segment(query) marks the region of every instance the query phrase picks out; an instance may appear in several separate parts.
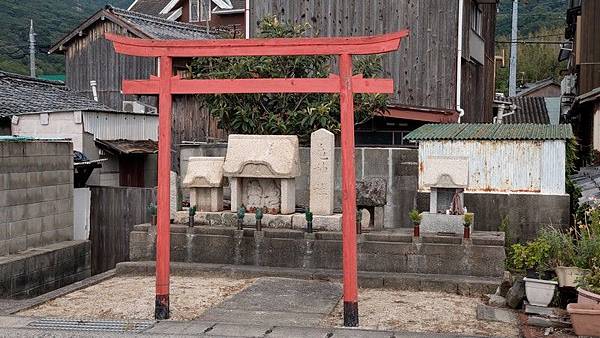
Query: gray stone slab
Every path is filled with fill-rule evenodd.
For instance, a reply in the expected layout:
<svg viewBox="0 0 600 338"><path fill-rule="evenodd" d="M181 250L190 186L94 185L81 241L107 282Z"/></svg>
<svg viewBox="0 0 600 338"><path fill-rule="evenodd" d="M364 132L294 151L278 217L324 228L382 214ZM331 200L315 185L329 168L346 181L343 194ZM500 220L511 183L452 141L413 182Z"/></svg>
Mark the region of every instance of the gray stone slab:
<svg viewBox="0 0 600 338"><path fill-rule="evenodd" d="M322 338L331 337L331 333L333 332L333 329L325 328L315 328L293 327L274 327L271 332L264 337L271 338Z"/></svg>
<svg viewBox="0 0 600 338"><path fill-rule="evenodd" d="M151 328L143 332L146 334L153 334L190 335L199 335L203 334L210 329L215 325L214 323L175 321L160 321Z"/></svg>
<svg viewBox="0 0 600 338"><path fill-rule="evenodd" d="M272 325L250 325L228 324L218 323L210 330L206 331L206 336L215 336L238 337L263 337L268 331L272 329Z"/></svg>
<svg viewBox="0 0 600 338"><path fill-rule="evenodd" d="M503 308L498 308L482 304L478 304L476 310L477 315L477 319L481 320L494 321L508 323L517 323L517 316L515 312L511 310Z"/></svg>
<svg viewBox="0 0 600 338"><path fill-rule="evenodd" d="M390 338L395 337L394 333L389 331L380 331L357 329L347 328L345 329L339 328L333 330L331 338L361 338L365 337L374 338Z"/></svg>
<svg viewBox="0 0 600 338"><path fill-rule="evenodd" d="M258 279L255 283L201 315L198 319L204 321L213 321L243 324L280 325L299 326L297 325L316 325L327 315L331 312L341 297L341 285L334 283L322 281L301 280L284 278L267 277Z"/></svg>

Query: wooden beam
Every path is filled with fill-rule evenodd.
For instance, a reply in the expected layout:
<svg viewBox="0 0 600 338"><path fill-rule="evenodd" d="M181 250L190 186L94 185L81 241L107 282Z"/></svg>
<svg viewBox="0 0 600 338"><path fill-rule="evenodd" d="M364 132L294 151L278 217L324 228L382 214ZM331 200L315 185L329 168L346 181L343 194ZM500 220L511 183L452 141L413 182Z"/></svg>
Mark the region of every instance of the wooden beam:
<svg viewBox="0 0 600 338"><path fill-rule="evenodd" d="M340 80L336 77L328 78L293 78L271 79L212 79L184 80L177 78L171 78L171 93L175 95L196 94L239 94L262 93L340 93ZM389 79L366 79L359 77L354 77L351 82L355 93L393 93L394 89L393 80ZM139 95L159 95L159 80L155 78L148 80L124 80L122 90L124 94Z"/></svg>
<svg viewBox="0 0 600 338"><path fill-rule="evenodd" d="M273 56L284 55L288 56L309 55L336 55L343 54L362 55L383 53L398 50L401 38L408 36L408 29L398 32L375 36L320 38L285 38L263 39L216 39L194 40L154 40L133 38L107 33L105 38L112 42L117 53L135 56L151 57L168 56L174 57L249 56Z"/></svg>

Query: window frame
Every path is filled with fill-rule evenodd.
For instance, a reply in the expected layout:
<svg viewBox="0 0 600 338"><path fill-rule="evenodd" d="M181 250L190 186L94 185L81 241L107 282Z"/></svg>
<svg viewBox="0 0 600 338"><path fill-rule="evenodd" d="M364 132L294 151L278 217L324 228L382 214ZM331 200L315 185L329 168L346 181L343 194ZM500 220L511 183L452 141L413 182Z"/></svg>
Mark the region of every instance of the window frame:
<svg viewBox="0 0 600 338"><path fill-rule="evenodd" d="M192 23L200 22L200 5L202 0L189 0L188 5L189 3L189 22ZM194 8L193 4L195 3L196 4L195 17L194 16Z"/></svg>
<svg viewBox="0 0 600 338"><path fill-rule="evenodd" d="M477 3L473 2L471 6L471 19L470 26L471 30L481 37L482 33L482 22L483 12Z"/></svg>

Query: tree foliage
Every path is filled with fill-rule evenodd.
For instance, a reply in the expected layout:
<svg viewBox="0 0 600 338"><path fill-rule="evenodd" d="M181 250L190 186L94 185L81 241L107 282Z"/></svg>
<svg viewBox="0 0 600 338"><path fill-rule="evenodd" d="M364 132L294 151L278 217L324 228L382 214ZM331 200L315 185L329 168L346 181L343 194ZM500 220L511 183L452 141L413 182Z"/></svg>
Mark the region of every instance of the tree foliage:
<svg viewBox="0 0 600 338"><path fill-rule="evenodd" d="M304 94L237 94L203 95L198 97L218 121L221 128L231 133L254 134L294 134L299 136L302 141L307 141L312 131L324 128L336 133L340 130L339 113L340 115L339 95L314 93ZM334 59L330 56L263 56L261 57L249 57L197 58L188 66L193 78L206 79L275 78L327 78L331 72ZM267 17L260 22L258 38L289 38L306 36L310 28L309 24L297 25L278 21L275 17ZM355 108L355 120L357 124L365 122L377 114L382 114L386 109L388 96L383 94L358 94L354 96ZM354 59L354 74L362 74L366 77L382 76L383 70L379 56L369 56Z"/></svg>

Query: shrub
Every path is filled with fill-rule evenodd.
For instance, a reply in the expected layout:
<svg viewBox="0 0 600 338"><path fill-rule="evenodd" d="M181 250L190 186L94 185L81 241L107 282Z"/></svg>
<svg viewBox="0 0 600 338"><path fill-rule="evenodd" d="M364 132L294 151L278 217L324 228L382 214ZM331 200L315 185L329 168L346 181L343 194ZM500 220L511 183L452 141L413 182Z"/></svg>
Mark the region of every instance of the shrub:
<svg viewBox="0 0 600 338"><path fill-rule="evenodd" d="M576 266L585 269L600 268L600 238L586 238L584 237L578 241L577 250L577 255L575 261Z"/></svg>
<svg viewBox="0 0 600 338"><path fill-rule="evenodd" d="M546 241L538 239L525 245L519 244L515 244L511 246L510 258L509 262L512 268L516 270L520 270L533 269L539 272L543 271L549 268L549 264L551 247Z"/></svg>
<svg viewBox="0 0 600 338"><path fill-rule="evenodd" d="M571 266L575 264L576 256L576 247L572 238L569 234L552 227L551 227L540 230L538 240L547 243L549 246L549 265L553 267L560 266Z"/></svg>
<svg viewBox="0 0 600 338"><path fill-rule="evenodd" d="M413 225L417 225L421 223L422 217L417 209L413 209L408 213L409 218L413 224Z"/></svg>
<svg viewBox="0 0 600 338"><path fill-rule="evenodd" d="M600 267L595 267L589 272L584 275L579 282L578 286L588 291L598 294L600 294Z"/></svg>
<svg viewBox="0 0 600 338"><path fill-rule="evenodd" d="M472 213L465 213L464 216L464 226L467 227L471 226L473 223L474 218L474 214Z"/></svg>

